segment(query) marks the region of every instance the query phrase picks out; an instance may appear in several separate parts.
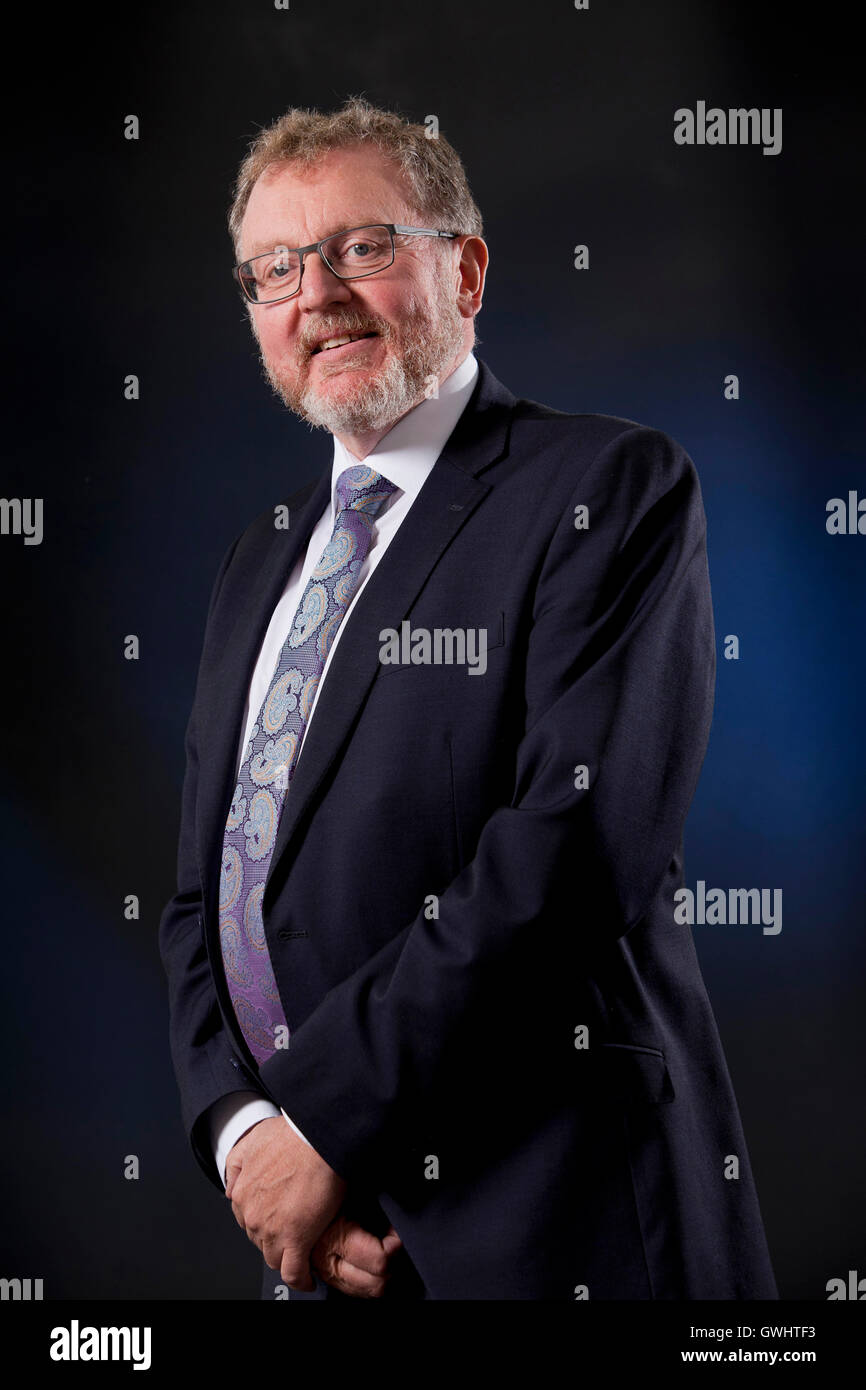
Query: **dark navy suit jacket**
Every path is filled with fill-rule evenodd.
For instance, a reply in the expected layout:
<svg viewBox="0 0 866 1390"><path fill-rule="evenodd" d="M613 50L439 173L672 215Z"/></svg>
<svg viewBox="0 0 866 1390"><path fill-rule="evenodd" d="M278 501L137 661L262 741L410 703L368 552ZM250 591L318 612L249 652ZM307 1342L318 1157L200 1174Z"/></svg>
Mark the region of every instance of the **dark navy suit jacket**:
<svg viewBox="0 0 866 1390"><path fill-rule="evenodd" d="M186 1127L200 1166L222 1193L208 1134L207 1109L230 1091L257 1089L281 1105L348 1186L348 1205L400 1233L417 1290L430 1299L771 1299L777 1296L740 1119L689 928L674 921L674 891L683 884L682 829L702 766L711 720L716 663L703 504L692 460L664 433L613 416L562 413L510 394L482 361L475 392L412 507L366 586L342 633L285 803L264 897L264 928L292 1040L258 1069L239 1032L221 968L218 931L220 860L248 682L271 614L330 494L327 474L288 500L288 531L267 510L230 547L214 584L188 738L176 893L163 912L159 943L169 981L171 1046ZM380 634L407 619L413 628L487 629L487 672L470 676L467 665L381 665ZM588 527L575 527L576 507L588 507Z"/></svg>

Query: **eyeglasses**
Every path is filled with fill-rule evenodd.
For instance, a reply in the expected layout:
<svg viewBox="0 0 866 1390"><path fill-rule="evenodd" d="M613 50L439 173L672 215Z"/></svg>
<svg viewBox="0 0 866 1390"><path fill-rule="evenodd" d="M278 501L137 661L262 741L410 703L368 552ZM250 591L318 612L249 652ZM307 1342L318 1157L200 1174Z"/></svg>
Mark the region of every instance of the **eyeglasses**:
<svg viewBox="0 0 866 1390"><path fill-rule="evenodd" d="M397 224L371 224L338 232L308 246L299 248L275 247L273 251L259 255L235 266L233 271L246 298L256 304L279 302L291 298L300 291L305 259L311 253L318 252L326 266L341 279L350 280L375 274L389 267L395 260L395 235L454 239L461 234L430 229L410 227Z"/></svg>

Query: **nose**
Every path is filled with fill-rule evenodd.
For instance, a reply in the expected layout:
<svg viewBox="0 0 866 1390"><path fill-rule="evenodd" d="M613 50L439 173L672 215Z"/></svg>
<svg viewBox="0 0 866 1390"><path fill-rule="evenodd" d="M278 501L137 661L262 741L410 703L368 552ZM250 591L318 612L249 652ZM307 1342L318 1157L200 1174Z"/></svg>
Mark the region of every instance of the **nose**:
<svg viewBox="0 0 866 1390"><path fill-rule="evenodd" d="M299 308L309 311L321 311L329 305L336 303L344 303L351 299L351 290L349 284L338 277L326 266L321 256L316 252L305 257L301 287L296 302Z"/></svg>

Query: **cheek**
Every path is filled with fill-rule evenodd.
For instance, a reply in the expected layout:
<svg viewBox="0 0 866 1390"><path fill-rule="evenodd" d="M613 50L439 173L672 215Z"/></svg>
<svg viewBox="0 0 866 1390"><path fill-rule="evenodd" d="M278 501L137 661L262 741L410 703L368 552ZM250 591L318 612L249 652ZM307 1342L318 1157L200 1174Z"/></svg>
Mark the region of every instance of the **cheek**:
<svg viewBox="0 0 866 1390"><path fill-rule="evenodd" d="M397 326L406 309L407 286L375 285L372 281L363 291L356 290L357 305L360 310L385 319L392 325ZM363 285L363 280L354 283L359 286Z"/></svg>
<svg viewBox="0 0 866 1390"><path fill-rule="evenodd" d="M387 295L381 307L381 313L398 327L407 316L407 309L412 301L418 298L420 292L418 286L410 283L403 288L402 292L395 290Z"/></svg>
<svg viewBox="0 0 866 1390"><path fill-rule="evenodd" d="M292 332L286 320L275 315L262 314L253 327L261 350L267 358L279 360L290 357L293 338Z"/></svg>

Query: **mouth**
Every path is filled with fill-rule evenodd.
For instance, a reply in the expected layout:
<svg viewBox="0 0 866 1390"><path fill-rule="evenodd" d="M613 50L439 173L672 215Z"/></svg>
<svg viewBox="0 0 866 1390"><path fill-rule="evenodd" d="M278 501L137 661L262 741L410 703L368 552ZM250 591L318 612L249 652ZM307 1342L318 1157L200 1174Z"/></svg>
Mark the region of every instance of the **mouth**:
<svg viewBox="0 0 866 1390"><path fill-rule="evenodd" d="M327 355L339 354L359 343L379 336L374 330L362 333L335 335L322 341L313 348L310 355L328 354Z"/></svg>

